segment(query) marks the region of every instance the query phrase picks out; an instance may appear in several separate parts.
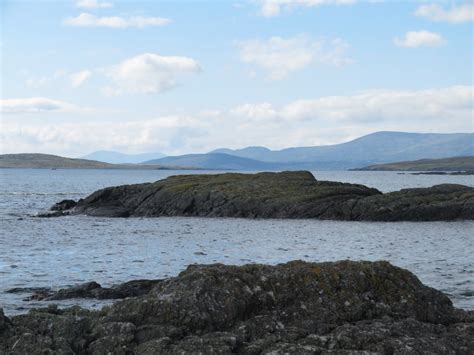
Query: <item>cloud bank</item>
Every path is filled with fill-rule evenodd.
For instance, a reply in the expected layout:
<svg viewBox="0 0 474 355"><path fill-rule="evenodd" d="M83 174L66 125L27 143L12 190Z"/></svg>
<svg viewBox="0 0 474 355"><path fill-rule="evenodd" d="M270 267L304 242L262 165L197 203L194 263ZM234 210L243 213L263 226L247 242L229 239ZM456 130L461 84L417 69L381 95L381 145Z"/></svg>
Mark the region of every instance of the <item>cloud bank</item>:
<svg viewBox="0 0 474 355"><path fill-rule="evenodd" d="M472 132L472 98L474 94L474 86L453 86L421 90L379 90L356 93L352 95L319 97L314 99L296 100L279 107L268 102L258 103L246 103L223 110L207 109L195 113L179 114L123 121L118 119L105 121L82 114L81 120L54 122L46 112L66 112L70 104L48 99L30 99L2 100L2 108L9 112L26 113L26 116L4 115L1 136L4 152L37 151L77 156L101 149L109 149L130 152L162 151L168 154L181 154L193 152L205 152L221 147L238 148L257 144L277 149L293 146L306 146L337 143L379 130L389 130L419 132ZM27 125L23 124L30 116L34 116Z"/></svg>

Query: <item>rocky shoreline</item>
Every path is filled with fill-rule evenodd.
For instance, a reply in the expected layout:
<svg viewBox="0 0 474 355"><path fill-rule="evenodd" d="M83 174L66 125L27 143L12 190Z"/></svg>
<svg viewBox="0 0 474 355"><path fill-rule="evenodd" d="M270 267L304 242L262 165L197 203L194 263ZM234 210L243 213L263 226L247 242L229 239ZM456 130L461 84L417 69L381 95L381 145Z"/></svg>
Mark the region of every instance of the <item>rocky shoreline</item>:
<svg viewBox="0 0 474 355"><path fill-rule="evenodd" d="M412 188L384 194L377 190L362 185L327 181L317 181L310 172L304 171L289 172L246 174L231 173L210 175L188 175L174 176L152 183L119 186L102 189L79 201L65 200L54 205L50 211L38 216L47 217L80 214L107 217L148 217L171 216L225 217L260 218L311 218L333 220L374 221L430 221L441 220L474 219L474 188L462 185L446 184L425 188Z"/></svg>
<svg viewBox="0 0 474 355"><path fill-rule="evenodd" d="M75 307L62 310L54 306L33 310L26 314L7 317L0 310L0 354L7 354L272 354L472 354L474 350L474 312L455 309L447 296L440 292L424 285L411 273L385 262L358 262L348 261L317 263L295 261L274 266L258 265L231 266L219 264L190 266L177 277L145 283L147 290L126 298L96 312ZM101 286L89 285L75 288L76 293L66 290L58 291L51 300L74 296L80 296Z"/></svg>

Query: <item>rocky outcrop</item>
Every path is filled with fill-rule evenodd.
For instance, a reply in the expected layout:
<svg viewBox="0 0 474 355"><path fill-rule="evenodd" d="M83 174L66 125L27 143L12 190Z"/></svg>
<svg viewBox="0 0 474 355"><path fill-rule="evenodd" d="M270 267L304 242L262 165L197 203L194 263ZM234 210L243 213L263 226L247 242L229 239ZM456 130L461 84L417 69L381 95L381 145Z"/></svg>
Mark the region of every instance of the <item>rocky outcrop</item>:
<svg viewBox="0 0 474 355"><path fill-rule="evenodd" d="M211 175L196 175L174 176L152 183L111 187L100 190L81 200L75 205L69 201L63 201L54 206L54 211L45 215L84 214L95 216L118 217L144 216L148 217L167 216L242 217L251 218L311 218L341 220L397 221L404 220L414 221L435 220L474 219L474 188L461 185L440 185L429 188L407 189L396 192L383 194L378 190L361 185L326 181L317 181L310 172L294 172L243 174L232 173Z"/></svg>
<svg viewBox="0 0 474 355"><path fill-rule="evenodd" d="M229 266L219 264L190 266L178 276L158 283L145 295L120 301L100 311L88 311L78 308L60 310L55 307L31 311L27 314L6 318L0 311L0 353L5 354L198 354L403 354L472 354L474 350L474 313L454 309L447 296L422 284L412 273L383 262L358 262L310 263L296 261L274 266L259 265Z"/></svg>
<svg viewBox="0 0 474 355"><path fill-rule="evenodd" d="M470 220L474 219L474 189L463 185L447 184L443 184L427 188L421 188L405 189L395 192L359 199L352 208L351 213L352 218L356 220L399 221L426 221L449 220L463 219Z"/></svg>
<svg viewBox="0 0 474 355"><path fill-rule="evenodd" d="M121 299L129 297L137 297L148 293L160 280L134 280L116 285L109 288L102 287L101 285L94 281L81 284L73 287L57 290L42 287L36 288L15 288L5 291L8 293L27 294L31 294L30 296L25 298L25 300L38 300L51 301L78 298L105 299Z"/></svg>

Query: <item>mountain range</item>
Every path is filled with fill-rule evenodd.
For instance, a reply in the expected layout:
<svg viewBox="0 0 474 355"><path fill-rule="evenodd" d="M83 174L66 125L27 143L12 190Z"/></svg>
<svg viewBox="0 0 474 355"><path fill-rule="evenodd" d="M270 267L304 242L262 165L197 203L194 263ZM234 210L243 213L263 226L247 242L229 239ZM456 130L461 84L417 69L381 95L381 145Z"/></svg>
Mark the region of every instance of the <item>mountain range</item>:
<svg viewBox="0 0 474 355"><path fill-rule="evenodd" d="M425 159L437 159L474 156L474 133L435 134L431 133L377 132L344 143L324 146L298 147L275 150L257 146L234 150L225 148L219 149L203 154L191 154L163 157L163 153L126 154L110 151L98 151L85 156L89 159L74 159L42 154L13 154L0 156L0 167L94 168L131 169L162 169L187 168L217 170L252 170L256 171L271 170L335 170L358 169L374 165ZM436 167L436 162L429 162L437 171Z"/></svg>
<svg viewBox="0 0 474 355"><path fill-rule="evenodd" d="M157 152L153 153L127 154L115 151L108 151L103 150L99 151L96 151L87 155L83 156L82 159L93 160L113 164L135 164L154 159L163 158L165 154Z"/></svg>
<svg viewBox="0 0 474 355"><path fill-rule="evenodd" d="M390 132L384 131L370 134L345 143L323 146L301 147L288 148L280 150L273 150L263 147L249 147L235 150L225 148L212 151L206 154L192 154L154 159L144 163L149 164L157 164L169 166L190 166L205 169L265 170L293 170L298 169L321 170L339 170L361 168L369 165L421 159L436 159L460 156L474 156L474 133L455 133L449 134Z"/></svg>

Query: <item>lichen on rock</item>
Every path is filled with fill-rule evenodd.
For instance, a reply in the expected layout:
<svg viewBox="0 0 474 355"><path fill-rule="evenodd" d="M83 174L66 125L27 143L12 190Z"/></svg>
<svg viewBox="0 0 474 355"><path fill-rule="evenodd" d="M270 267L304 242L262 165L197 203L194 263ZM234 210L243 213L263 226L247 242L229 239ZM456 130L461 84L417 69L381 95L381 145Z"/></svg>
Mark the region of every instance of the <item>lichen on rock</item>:
<svg viewBox="0 0 474 355"><path fill-rule="evenodd" d="M105 354L197 354L335 354L357 353L394 354L471 354L474 350L474 313L454 308L448 297L442 293L424 285L411 273L385 262L358 262L348 261L317 263L294 261L273 266L253 264L241 266L232 266L219 264L190 266L176 277L156 283L147 294L122 300L99 311L90 311L75 307L63 310L53 307L31 311L27 314L7 318L0 313L0 354Z"/></svg>

